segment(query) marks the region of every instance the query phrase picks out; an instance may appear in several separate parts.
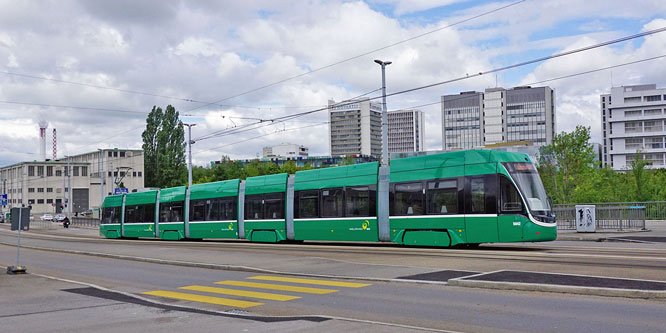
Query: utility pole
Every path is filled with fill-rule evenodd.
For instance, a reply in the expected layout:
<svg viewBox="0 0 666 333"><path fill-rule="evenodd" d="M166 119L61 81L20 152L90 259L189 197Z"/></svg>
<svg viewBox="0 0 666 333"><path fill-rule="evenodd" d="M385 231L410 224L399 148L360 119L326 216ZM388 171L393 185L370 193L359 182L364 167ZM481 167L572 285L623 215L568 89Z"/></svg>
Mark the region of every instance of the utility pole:
<svg viewBox="0 0 666 333"><path fill-rule="evenodd" d="M197 124L189 124L183 123L183 125L188 127L188 186L191 187L192 185L192 156L191 147L194 142L192 141L191 136L191 128Z"/></svg>
<svg viewBox="0 0 666 333"><path fill-rule="evenodd" d="M103 149L99 149L100 153L100 166L98 169L100 172L100 218L102 213L101 208L104 200L105 186L104 188L105 183L104 164L104 151Z"/></svg>
<svg viewBox="0 0 666 333"><path fill-rule="evenodd" d="M379 169L378 186L378 208L377 212L378 226L379 231L378 235L380 241L390 241L389 206L389 179L390 173L388 155L388 128L386 94L385 67L393 62L388 61L374 60L374 62L380 65L382 70L382 95L383 99L382 118L382 155Z"/></svg>
<svg viewBox="0 0 666 333"><path fill-rule="evenodd" d="M71 175L70 162L70 158L71 157L67 156L67 194L68 192L67 197L68 197L67 202L67 207L68 211L67 215L70 220L71 218L71 204L72 206L71 197L72 190L71 187Z"/></svg>

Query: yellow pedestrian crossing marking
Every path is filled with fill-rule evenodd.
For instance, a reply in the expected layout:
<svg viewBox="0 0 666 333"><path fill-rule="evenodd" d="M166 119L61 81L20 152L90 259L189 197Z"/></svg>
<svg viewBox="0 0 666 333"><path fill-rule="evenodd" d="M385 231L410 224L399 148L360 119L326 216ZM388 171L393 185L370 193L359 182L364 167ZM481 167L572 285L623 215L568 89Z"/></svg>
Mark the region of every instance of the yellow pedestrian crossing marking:
<svg viewBox="0 0 666 333"><path fill-rule="evenodd" d="M264 289L287 291L315 294L324 294L336 292L339 290L304 287L271 284L261 283L248 282L244 281L232 281L229 280L225 281L214 282L217 284L237 286Z"/></svg>
<svg viewBox="0 0 666 333"><path fill-rule="evenodd" d="M143 294L156 296L168 298L192 301L212 304L228 306L240 308L247 308L262 305L265 303L228 299L216 297L206 296L184 293L160 290L155 291L145 292L141 294Z"/></svg>
<svg viewBox="0 0 666 333"><path fill-rule="evenodd" d="M286 301L301 298L297 296L284 295L251 291L239 290L223 288L211 287L194 285L190 286L180 287L179 289L191 290L205 292L228 295L255 298L272 300L281 301Z"/></svg>
<svg viewBox="0 0 666 333"><path fill-rule="evenodd" d="M341 287L357 288L369 286L372 284L357 283L343 282L320 280L309 279L297 278L281 277L271 276L254 276L247 279L264 280L273 281L286 282L306 284L310 284Z"/></svg>

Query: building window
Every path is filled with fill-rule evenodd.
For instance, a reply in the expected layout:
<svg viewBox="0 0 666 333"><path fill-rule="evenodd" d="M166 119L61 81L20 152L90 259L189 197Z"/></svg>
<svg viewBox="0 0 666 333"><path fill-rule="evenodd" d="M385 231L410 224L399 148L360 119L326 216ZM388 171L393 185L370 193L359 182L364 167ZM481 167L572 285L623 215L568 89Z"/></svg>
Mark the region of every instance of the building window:
<svg viewBox="0 0 666 333"><path fill-rule="evenodd" d="M57 177L61 177L62 175L62 170L58 169L55 171L55 176Z"/></svg>
<svg viewBox="0 0 666 333"><path fill-rule="evenodd" d="M646 116L661 115L661 109L649 109L644 111L644 115Z"/></svg>
<svg viewBox="0 0 666 333"><path fill-rule="evenodd" d="M47 189L47 193L52 193L53 192L53 188L47 188L46 191Z"/></svg>
<svg viewBox="0 0 666 333"><path fill-rule="evenodd" d="M637 103L642 101L642 99L639 95L638 97L625 97L624 99L624 103Z"/></svg>
<svg viewBox="0 0 666 333"><path fill-rule="evenodd" d="M136 171L135 171L132 173L132 177L136 177L137 175Z"/></svg>
<svg viewBox="0 0 666 333"><path fill-rule="evenodd" d="M137 173L138 177L142 177L142 172L138 171L140 172Z"/></svg>
<svg viewBox="0 0 666 333"><path fill-rule="evenodd" d="M657 121L644 121L643 126L644 124L644 131L647 132L655 132L662 131L663 129L663 125L661 120Z"/></svg>
<svg viewBox="0 0 666 333"><path fill-rule="evenodd" d="M46 176L49 177L53 176L53 166L47 166L46 173L47 173Z"/></svg>
<svg viewBox="0 0 666 333"><path fill-rule="evenodd" d="M114 151L113 154L114 157L118 157L118 152L116 151Z"/></svg>
<svg viewBox="0 0 666 333"><path fill-rule="evenodd" d="M113 157L113 152L109 151L108 153L108 157Z"/></svg>
<svg viewBox="0 0 666 333"><path fill-rule="evenodd" d="M625 149L642 149L643 147L643 139L641 138L628 138L626 139L625 140Z"/></svg>
<svg viewBox="0 0 666 333"><path fill-rule="evenodd" d="M119 158L120 157L122 158L125 157L125 153L126 152L122 151L121 150Z"/></svg>
<svg viewBox="0 0 666 333"><path fill-rule="evenodd" d="M44 188L37 188L37 192L39 193L43 193L44 192Z"/></svg>
<svg viewBox="0 0 666 333"><path fill-rule="evenodd" d="M69 188L65 187L65 191L66 193L69 192Z"/></svg>
<svg viewBox="0 0 666 333"><path fill-rule="evenodd" d="M642 132L642 126L641 122L627 122L623 125L625 125L625 132L627 133L631 133Z"/></svg>
<svg viewBox="0 0 666 333"><path fill-rule="evenodd" d="M52 204L53 203L53 199L46 199L46 203L48 204Z"/></svg>
<svg viewBox="0 0 666 333"><path fill-rule="evenodd" d="M33 175L34 177L35 173L34 166L28 166L28 176L32 177Z"/></svg>
<svg viewBox="0 0 666 333"><path fill-rule="evenodd" d="M86 177L88 176L87 167L88 166L82 166L81 169L81 176L85 176Z"/></svg>
<svg viewBox="0 0 666 333"><path fill-rule="evenodd" d="M645 96L645 101L648 102L661 101L661 95L654 95L650 96Z"/></svg>
<svg viewBox="0 0 666 333"><path fill-rule="evenodd" d="M34 193L35 192L35 188L28 188L28 193Z"/></svg>
<svg viewBox="0 0 666 333"><path fill-rule="evenodd" d="M664 147L662 137L649 137L645 139L645 148L650 149L659 149Z"/></svg>
<svg viewBox="0 0 666 333"><path fill-rule="evenodd" d="M44 199L38 199L37 202L39 204L44 204Z"/></svg>
<svg viewBox="0 0 666 333"><path fill-rule="evenodd" d="M34 204L35 204L35 199L28 199L28 203L29 205Z"/></svg>
<svg viewBox="0 0 666 333"><path fill-rule="evenodd" d="M642 111L640 110L636 110L634 111L625 111L625 117L640 117L642 115Z"/></svg>
<svg viewBox="0 0 666 333"><path fill-rule="evenodd" d="M79 176L79 168L78 166L74 166L73 169L73 176Z"/></svg>
<svg viewBox="0 0 666 333"><path fill-rule="evenodd" d="M37 169L37 174L39 177L43 177L44 175L44 166L38 166Z"/></svg>

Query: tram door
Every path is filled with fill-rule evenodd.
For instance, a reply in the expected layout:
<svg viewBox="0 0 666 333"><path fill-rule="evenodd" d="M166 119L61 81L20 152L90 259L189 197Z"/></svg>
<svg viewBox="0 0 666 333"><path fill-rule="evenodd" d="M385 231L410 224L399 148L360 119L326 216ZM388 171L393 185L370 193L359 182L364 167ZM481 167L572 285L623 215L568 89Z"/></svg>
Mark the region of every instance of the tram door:
<svg viewBox="0 0 666 333"><path fill-rule="evenodd" d="M467 243L477 243L498 242L498 224L496 195L497 191L497 175L495 172L495 164L483 165L478 165L465 166L465 222L467 233ZM492 170L493 174L479 174L479 167L488 171Z"/></svg>

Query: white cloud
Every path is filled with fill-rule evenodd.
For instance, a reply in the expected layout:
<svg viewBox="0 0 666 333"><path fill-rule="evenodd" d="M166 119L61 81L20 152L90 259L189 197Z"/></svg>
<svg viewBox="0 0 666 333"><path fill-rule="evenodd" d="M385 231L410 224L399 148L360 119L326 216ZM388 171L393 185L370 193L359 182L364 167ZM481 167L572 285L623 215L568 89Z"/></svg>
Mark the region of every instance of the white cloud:
<svg viewBox="0 0 666 333"><path fill-rule="evenodd" d="M193 129L193 137L234 126L226 116L268 119L325 106L330 98L338 101L378 89L382 75L373 58L394 61L386 70L388 93L442 81L531 58L534 52L568 49L632 33L611 21L616 18L644 25L644 30L666 25L662 18L645 23L644 19L666 11L664 1L564 1L548 0L525 3L452 28L275 85L273 83L400 41L505 4L461 1L422 1L382 0L377 4L391 6L397 18L389 17L361 1L295 1L286 8L283 2L263 0L248 2L197 1L101 2L88 1L52 2L0 2L0 63L16 72L146 93L136 94L6 75L0 75L0 100L138 111L142 114L0 103L1 137L6 147L19 147L4 155L2 162L29 159L23 152L36 151L37 133L31 124L42 114L58 129L63 153L81 153L103 147L140 147L145 116L153 106L173 105L183 114L192 114L199 125ZM324 111L285 124L269 125L257 130L196 142L194 160L201 165L226 153L234 158L252 158L266 145L283 141L308 145L312 154L328 154L327 128L318 126L283 132L278 130L301 127L328 120ZM544 63L516 82L503 82L510 86L539 80L664 53L666 38L657 34L621 47L606 48ZM570 131L576 118L585 120L598 138L598 94L609 91L610 72L547 83L557 90L558 129ZM495 78L491 76L471 79L392 97L388 99L389 110L440 101L440 95L495 86ZM615 84L650 83L665 84L664 61L613 70ZM426 140L428 149L441 149L440 106L436 105L421 108L426 114ZM442 18L432 17L432 9L456 2L471 7ZM579 27L560 32L557 26L573 22ZM252 120L233 119L238 125ZM405 22L399 15L411 14ZM221 102L206 106L199 102ZM251 93L241 93L271 85Z"/></svg>

